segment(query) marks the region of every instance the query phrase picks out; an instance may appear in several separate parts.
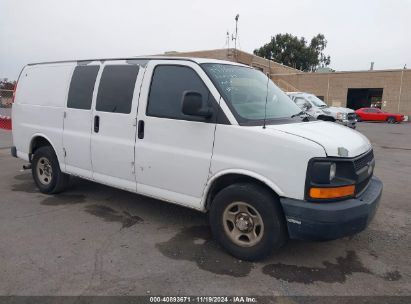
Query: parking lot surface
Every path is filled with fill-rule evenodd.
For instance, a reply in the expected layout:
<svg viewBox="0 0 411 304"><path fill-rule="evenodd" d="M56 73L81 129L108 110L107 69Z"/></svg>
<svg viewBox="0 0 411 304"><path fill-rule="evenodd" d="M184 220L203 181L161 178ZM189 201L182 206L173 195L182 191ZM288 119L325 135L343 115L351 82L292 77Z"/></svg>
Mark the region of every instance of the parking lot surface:
<svg viewBox="0 0 411 304"><path fill-rule="evenodd" d="M357 129L370 139L374 146L376 161L375 174L384 182L384 190L379 209L369 228L356 236L328 242L289 241L281 251L260 262L252 263L238 260L225 253L211 238L206 215L195 211L73 177L70 188L62 194L49 196L42 194L36 189L29 171L21 171L24 161L10 157L11 133L0 129L0 295L411 295L411 198L411 124L407 123L392 125L376 123L360 123Z"/></svg>

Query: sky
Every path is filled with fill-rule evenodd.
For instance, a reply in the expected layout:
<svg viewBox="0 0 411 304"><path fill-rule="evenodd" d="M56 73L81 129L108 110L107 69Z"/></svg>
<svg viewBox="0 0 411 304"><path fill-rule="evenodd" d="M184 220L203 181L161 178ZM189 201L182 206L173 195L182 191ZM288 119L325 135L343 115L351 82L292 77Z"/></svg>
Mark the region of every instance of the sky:
<svg viewBox="0 0 411 304"><path fill-rule="evenodd" d="M405 63L411 69L411 0L289 0L285 1L273 0L252 1L238 0L177 0L171 1L161 0L142 1L134 0L0 0L0 78L16 79L22 67L27 63L46 61L114 57L122 57L164 53L166 51L189 51L226 48L226 32L235 32L235 15L239 13L239 49L250 52L266 43L277 33L289 33L299 37L304 36L309 40L318 33L323 33L329 42L325 52L331 56L331 68L338 70L364 70L369 69L371 61L375 62L374 69L386 69L403 68Z"/></svg>

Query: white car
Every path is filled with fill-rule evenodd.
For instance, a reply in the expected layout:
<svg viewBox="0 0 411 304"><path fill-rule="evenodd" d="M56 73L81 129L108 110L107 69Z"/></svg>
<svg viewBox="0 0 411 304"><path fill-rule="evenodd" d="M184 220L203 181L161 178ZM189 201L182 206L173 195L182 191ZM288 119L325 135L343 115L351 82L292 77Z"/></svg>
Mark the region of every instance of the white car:
<svg viewBox="0 0 411 304"><path fill-rule="evenodd" d="M308 114L313 117L321 120L337 122L344 125L355 129L357 121L355 111L351 109L342 107L330 107L319 98L312 94L301 92L288 92L287 95L303 110Z"/></svg>
<svg viewBox="0 0 411 304"><path fill-rule="evenodd" d="M283 245L287 239L328 240L354 234L365 229L375 213L382 191L382 183L373 174L374 162L373 149L368 139L359 133L334 123L319 121L304 121L297 106L262 73L246 66L230 62L198 58L149 57L145 58L107 59L31 64L24 67L19 78L12 112L14 145L11 150L12 155L26 160L31 168L34 181L41 192L50 194L62 191L72 175L209 213L210 224L214 237L229 252L240 259L255 260L261 258Z"/></svg>

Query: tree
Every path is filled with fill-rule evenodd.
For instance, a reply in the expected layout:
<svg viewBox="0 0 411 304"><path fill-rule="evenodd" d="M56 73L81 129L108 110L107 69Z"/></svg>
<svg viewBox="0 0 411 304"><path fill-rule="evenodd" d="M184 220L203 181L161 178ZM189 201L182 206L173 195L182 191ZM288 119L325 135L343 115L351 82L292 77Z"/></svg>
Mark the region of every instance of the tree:
<svg viewBox="0 0 411 304"><path fill-rule="evenodd" d="M254 50L254 54L303 71L314 71L319 67L324 67L329 65L331 61L330 56L324 54L324 51L327 45L327 41L323 34L319 34L312 38L309 45L304 37L299 38L287 33L285 34L278 34L272 38L270 42L257 49Z"/></svg>
<svg viewBox="0 0 411 304"><path fill-rule="evenodd" d="M318 34L317 36L313 37L310 44L310 48L316 56L318 60L318 62L317 66L320 65L318 66L324 67L330 65L331 61L330 55L326 55L325 56L324 51L327 45L327 40L326 40L324 35L322 34Z"/></svg>

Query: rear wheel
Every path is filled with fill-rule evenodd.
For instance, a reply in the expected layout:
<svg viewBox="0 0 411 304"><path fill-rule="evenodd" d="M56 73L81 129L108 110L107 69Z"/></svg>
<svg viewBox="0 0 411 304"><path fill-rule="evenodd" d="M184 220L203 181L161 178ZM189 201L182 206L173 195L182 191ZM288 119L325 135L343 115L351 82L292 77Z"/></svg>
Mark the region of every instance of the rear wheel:
<svg viewBox="0 0 411 304"><path fill-rule="evenodd" d="M243 183L229 186L218 192L212 203L209 213L211 229L214 237L229 253L238 258L245 260L255 260L260 259L270 254L273 250L278 249L284 244L287 238L287 231L283 213L277 197L265 188L256 184Z"/></svg>
<svg viewBox="0 0 411 304"><path fill-rule="evenodd" d="M395 117L388 117L387 120L388 123L392 123L392 124L396 122Z"/></svg>
<svg viewBox="0 0 411 304"><path fill-rule="evenodd" d="M33 178L37 186L42 193L51 194L61 192L65 188L68 183L69 179L69 175L62 173L60 169L57 157L52 147L48 146L44 146L37 149L34 153L32 161L32 172Z"/></svg>

